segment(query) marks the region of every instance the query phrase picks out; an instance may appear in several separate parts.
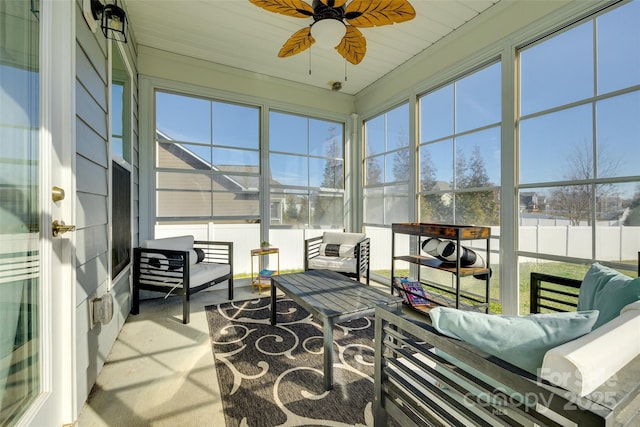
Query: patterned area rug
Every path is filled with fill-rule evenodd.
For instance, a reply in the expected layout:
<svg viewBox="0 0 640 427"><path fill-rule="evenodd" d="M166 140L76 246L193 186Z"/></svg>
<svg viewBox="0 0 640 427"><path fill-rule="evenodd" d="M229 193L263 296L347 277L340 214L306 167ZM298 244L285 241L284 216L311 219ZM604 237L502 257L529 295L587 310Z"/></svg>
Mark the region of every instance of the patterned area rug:
<svg viewBox="0 0 640 427"><path fill-rule="evenodd" d="M317 321L306 311L289 299L278 299L277 326L271 326L269 297L242 302L228 303L206 307L206 311L227 427L250 426L373 426L373 318L364 318L336 325L334 331L334 389L328 392L323 387L323 346L322 323Z"/></svg>

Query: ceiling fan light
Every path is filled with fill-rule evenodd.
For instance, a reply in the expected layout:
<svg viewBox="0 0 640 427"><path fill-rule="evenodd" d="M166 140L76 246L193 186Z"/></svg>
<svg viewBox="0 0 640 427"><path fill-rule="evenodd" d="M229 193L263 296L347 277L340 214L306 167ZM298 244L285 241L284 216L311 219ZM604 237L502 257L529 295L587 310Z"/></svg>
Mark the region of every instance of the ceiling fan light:
<svg viewBox="0 0 640 427"><path fill-rule="evenodd" d="M311 34L315 41L315 46L332 48L338 45L346 33L346 27L342 21L336 19L328 18L314 22L311 27Z"/></svg>

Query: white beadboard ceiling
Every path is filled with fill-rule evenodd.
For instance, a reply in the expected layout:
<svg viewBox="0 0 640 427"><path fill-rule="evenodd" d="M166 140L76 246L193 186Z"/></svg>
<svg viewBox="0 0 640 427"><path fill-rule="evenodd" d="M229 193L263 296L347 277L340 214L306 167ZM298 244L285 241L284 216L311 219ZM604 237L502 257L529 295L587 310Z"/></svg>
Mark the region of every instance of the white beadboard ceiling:
<svg viewBox="0 0 640 427"><path fill-rule="evenodd" d="M357 93L445 36L476 17L500 0L409 0L416 11L416 17L412 21L380 27L360 28L367 41L367 50L363 61L357 65L348 64L335 50L312 46L309 50L288 58L277 58L278 51L291 34L313 22L312 18L294 18L266 11L245 0L126 0L125 7L138 44L213 62L219 64L327 89L336 81L342 82L342 92L350 94Z"/></svg>

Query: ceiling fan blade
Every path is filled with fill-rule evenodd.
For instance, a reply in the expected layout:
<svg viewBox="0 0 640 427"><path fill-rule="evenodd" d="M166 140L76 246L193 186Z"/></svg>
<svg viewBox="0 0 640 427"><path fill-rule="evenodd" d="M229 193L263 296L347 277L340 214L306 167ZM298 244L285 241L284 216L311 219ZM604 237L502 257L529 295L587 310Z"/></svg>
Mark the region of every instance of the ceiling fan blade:
<svg viewBox="0 0 640 427"><path fill-rule="evenodd" d="M366 40L362 33L355 27L348 25L346 27L346 33L339 45L335 47L339 54L343 56L346 60L355 65L359 64L364 58L366 51Z"/></svg>
<svg viewBox="0 0 640 427"><path fill-rule="evenodd" d="M282 47L278 54L279 58L292 56L308 49L315 41L311 35L310 30L311 32L311 27L306 27L300 30L299 30L292 35L285 43Z"/></svg>
<svg viewBox="0 0 640 427"><path fill-rule="evenodd" d="M411 4L406 0L372 0L368 1L362 0L353 0L346 6L345 13L345 18L349 24L358 27L369 27L386 25L408 21L415 17L415 11Z"/></svg>
<svg viewBox="0 0 640 427"><path fill-rule="evenodd" d="M324 5L335 8L338 8L342 6L346 3L347 0L320 0Z"/></svg>
<svg viewBox="0 0 640 427"><path fill-rule="evenodd" d="M253 4L269 11L293 17L306 18L314 15L314 9L307 3L302 0L248 0Z"/></svg>

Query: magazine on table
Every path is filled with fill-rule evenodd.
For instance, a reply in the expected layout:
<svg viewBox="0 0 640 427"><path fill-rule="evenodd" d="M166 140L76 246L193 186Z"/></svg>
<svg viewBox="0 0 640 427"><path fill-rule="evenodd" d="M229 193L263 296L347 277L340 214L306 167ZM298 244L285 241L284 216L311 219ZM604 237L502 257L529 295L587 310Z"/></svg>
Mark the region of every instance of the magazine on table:
<svg viewBox="0 0 640 427"><path fill-rule="evenodd" d="M267 279L271 277L275 272L275 270L265 269L267 268L263 269L258 273L259 278L263 279Z"/></svg>
<svg viewBox="0 0 640 427"><path fill-rule="evenodd" d="M422 306L429 305L429 301L427 296L420 282L412 280L406 277L398 277L393 279L395 280L397 286L405 291L401 292L405 301L412 306Z"/></svg>

